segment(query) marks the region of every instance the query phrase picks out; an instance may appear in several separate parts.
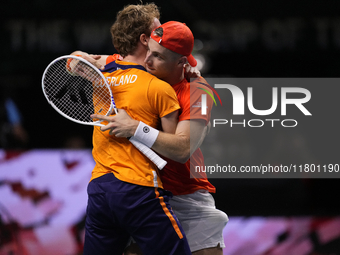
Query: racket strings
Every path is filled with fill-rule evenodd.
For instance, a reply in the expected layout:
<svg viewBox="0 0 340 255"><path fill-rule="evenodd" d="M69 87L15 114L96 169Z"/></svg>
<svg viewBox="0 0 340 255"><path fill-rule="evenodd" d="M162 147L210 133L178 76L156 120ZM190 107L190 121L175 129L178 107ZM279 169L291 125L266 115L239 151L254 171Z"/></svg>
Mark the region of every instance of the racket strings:
<svg viewBox="0 0 340 255"><path fill-rule="evenodd" d="M75 59L72 60L71 65L67 66L70 61L69 59L60 59L51 65L45 74L44 83L44 90L50 102L64 114L73 119L83 122L93 122L90 115L95 113L105 115L110 111L111 101L110 92L101 77L96 70L89 66L85 63ZM72 65L73 60L77 62ZM71 66L72 70L68 67Z"/></svg>

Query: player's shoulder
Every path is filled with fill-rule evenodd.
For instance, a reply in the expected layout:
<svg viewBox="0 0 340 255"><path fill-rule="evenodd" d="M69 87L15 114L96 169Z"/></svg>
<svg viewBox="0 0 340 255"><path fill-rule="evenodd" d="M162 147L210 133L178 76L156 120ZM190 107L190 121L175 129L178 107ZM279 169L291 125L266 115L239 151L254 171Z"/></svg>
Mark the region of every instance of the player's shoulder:
<svg viewBox="0 0 340 255"><path fill-rule="evenodd" d="M176 87L175 89L178 93L182 94L191 95L189 96L198 95L204 93L208 93L206 92L212 93L212 91L211 87L208 83L203 77L198 77L200 78L191 79L190 82L184 82L179 86L181 87Z"/></svg>
<svg viewBox="0 0 340 255"><path fill-rule="evenodd" d="M190 84L190 88L193 89L198 88L205 89L209 91L211 91L210 86L206 80L202 77L198 77L200 78L191 79Z"/></svg>
<svg viewBox="0 0 340 255"><path fill-rule="evenodd" d="M171 87L171 85L164 81L149 73L146 74L149 75L150 79L150 84L154 86L165 87Z"/></svg>

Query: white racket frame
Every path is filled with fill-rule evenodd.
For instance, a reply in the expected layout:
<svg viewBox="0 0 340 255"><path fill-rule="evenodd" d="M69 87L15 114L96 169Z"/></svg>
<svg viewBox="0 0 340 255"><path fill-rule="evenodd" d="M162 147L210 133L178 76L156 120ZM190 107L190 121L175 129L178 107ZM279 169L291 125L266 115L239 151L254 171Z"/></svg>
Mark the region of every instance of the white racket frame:
<svg viewBox="0 0 340 255"><path fill-rule="evenodd" d="M88 61L81 57L70 55L66 55L57 58L50 63L46 68L43 74L42 79L42 89L45 97L51 106L60 114L64 117L72 121L80 124L98 126L106 126L103 124L101 124L101 121L88 122L84 122L73 118L69 116L64 113L50 100L45 92L44 80L47 72L52 65L58 61L62 59L66 59L73 58L85 63L95 70L99 74L103 80L109 91L111 100L111 104L109 110L105 115L106 116L110 115L113 109L117 114L117 109L115 104L113 95L110 86L107 82L107 80L100 70L95 66ZM143 143L133 137L128 140L139 150L147 157L161 170L163 169L167 162L158 155L152 150Z"/></svg>

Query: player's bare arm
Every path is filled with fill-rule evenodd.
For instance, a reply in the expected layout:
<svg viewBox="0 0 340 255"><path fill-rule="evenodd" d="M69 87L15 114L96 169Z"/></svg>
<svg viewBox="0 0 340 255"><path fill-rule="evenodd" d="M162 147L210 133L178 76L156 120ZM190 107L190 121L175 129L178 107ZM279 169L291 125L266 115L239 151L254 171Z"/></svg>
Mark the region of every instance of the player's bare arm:
<svg viewBox="0 0 340 255"><path fill-rule="evenodd" d="M91 118L109 122L109 123L101 128L102 131L110 130L109 134L118 137L132 137L140 122L131 118L125 110L119 109L117 114L113 116L106 116L95 114L91 115ZM165 132L173 134L175 133L178 120L178 111L175 111L161 118L161 122L162 128Z"/></svg>
<svg viewBox="0 0 340 255"><path fill-rule="evenodd" d="M200 145L204 139L206 133L204 132L206 128L204 120L200 120L184 120L179 122L176 129L176 133L172 134L161 132L159 132L157 139L152 147L154 150L164 156L181 163L185 163L189 159L192 154Z"/></svg>
<svg viewBox="0 0 340 255"><path fill-rule="evenodd" d="M191 155L201 144L207 132L207 127L204 120L187 120L181 121L175 126L177 115L173 113L161 118L163 131L159 133L156 140L152 147L158 153L177 162L184 163L189 159ZM119 137L130 137L134 135L140 122L131 118L123 109L120 109L117 115L113 116L109 116L91 115L92 118L98 118L109 122L110 123L100 129L103 131L110 130L110 134Z"/></svg>
<svg viewBox="0 0 340 255"><path fill-rule="evenodd" d="M81 51L78 50L71 53L70 55L75 55L83 57L84 59L88 61L95 66L100 69L103 69L106 64L106 60L108 56L109 55L101 55L89 54L85 52Z"/></svg>

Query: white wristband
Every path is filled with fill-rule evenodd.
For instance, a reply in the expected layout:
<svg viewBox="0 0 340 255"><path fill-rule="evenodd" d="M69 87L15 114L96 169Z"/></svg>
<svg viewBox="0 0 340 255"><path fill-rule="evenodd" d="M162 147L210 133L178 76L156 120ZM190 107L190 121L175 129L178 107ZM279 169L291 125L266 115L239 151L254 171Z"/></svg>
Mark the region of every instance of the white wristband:
<svg viewBox="0 0 340 255"><path fill-rule="evenodd" d="M140 121L138 126L135 132L134 137L138 140L143 143L150 148L152 147L156 140L158 136L159 132L158 130L154 128L147 125L141 121Z"/></svg>

